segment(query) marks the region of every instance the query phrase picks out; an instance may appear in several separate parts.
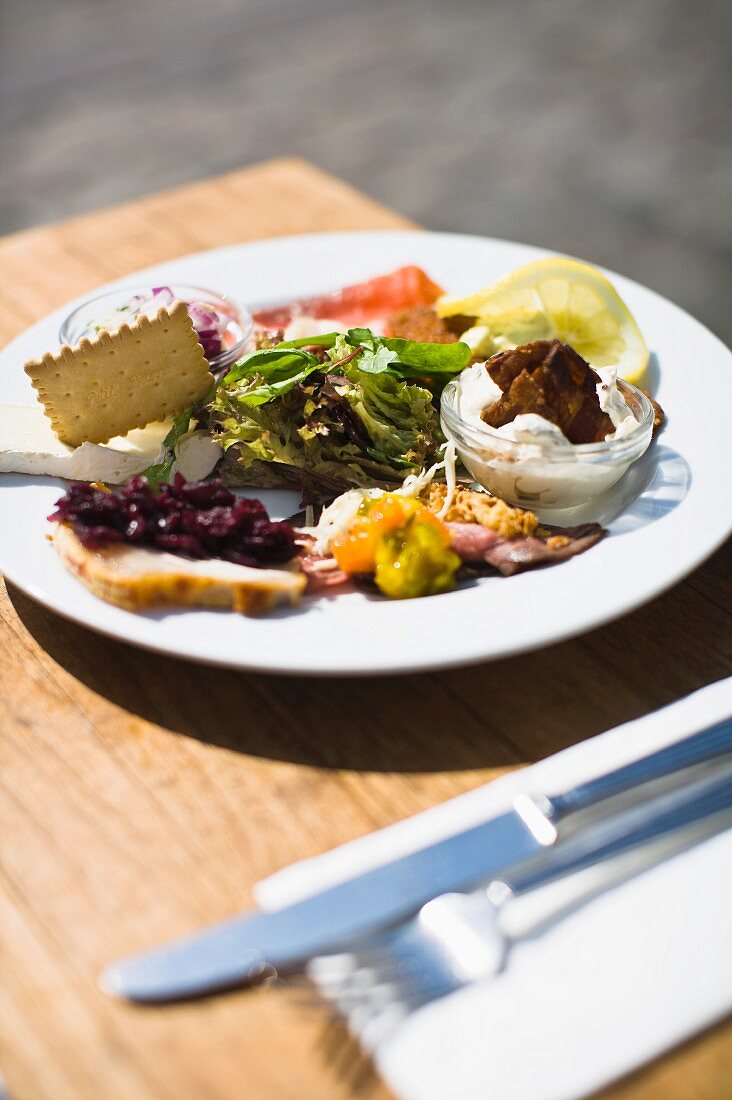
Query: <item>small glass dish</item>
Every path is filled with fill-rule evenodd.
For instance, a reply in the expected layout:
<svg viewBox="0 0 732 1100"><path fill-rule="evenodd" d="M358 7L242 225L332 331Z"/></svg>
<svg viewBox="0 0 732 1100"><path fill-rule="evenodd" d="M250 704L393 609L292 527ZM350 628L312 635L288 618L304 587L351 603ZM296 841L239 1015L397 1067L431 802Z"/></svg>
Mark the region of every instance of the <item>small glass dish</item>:
<svg viewBox="0 0 732 1100"><path fill-rule="evenodd" d="M453 379L444 389L441 401L441 421L444 435L454 443L458 454L470 474L486 490L510 503L535 512L540 519L548 522L565 519L597 498L617 482L648 447L652 436L654 412L651 402L640 390L628 383L618 380L618 388L637 422L637 427L622 437L595 443L574 445L568 450L537 442L515 442L500 435L490 426L479 427L462 419L459 413L459 379Z"/></svg>
<svg viewBox="0 0 732 1100"><path fill-rule="evenodd" d="M83 337L93 338L100 330L112 331L126 323L134 323L138 312L158 312L155 308L148 309L147 302L153 303L159 298L158 309L177 299L199 307L191 313L194 325L202 335L201 342L206 352L207 342L220 346L220 350L207 352L207 357L212 373L219 376L249 349L253 331L253 319L248 310L222 295L201 287L181 284L167 284L163 287L126 286L92 297L80 305L65 318L59 332L59 340L62 345L76 346ZM202 319L207 311L216 315L215 330L204 329Z"/></svg>

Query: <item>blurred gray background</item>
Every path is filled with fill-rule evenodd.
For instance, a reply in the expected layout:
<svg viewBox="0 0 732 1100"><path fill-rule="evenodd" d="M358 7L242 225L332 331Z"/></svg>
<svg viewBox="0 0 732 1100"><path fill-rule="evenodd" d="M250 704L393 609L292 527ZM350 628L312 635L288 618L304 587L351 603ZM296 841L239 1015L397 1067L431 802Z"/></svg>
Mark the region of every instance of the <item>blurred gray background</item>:
<svg viewBox="0 0 732 1100"><path fill-rule="evenodd" d="M299 153L431 228L474 232L534 243L608 265L656 287L732 342L732 310L729 303L732 156L730 152L732 3L726 0L122 0L3 0L0 48L2 175L0 186L1 233L75 214L274 156Z"/></svg>

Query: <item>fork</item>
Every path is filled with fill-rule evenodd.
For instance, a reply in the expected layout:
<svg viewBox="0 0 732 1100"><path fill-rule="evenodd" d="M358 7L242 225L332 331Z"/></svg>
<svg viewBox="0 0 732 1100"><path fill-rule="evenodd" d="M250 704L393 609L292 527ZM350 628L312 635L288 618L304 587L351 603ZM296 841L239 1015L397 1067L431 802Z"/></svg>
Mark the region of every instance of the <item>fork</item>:
<svg viewBox="0 0 732 1100"><path fill-rule="evenodd" d="M416 1008L471 983L492 978L504 968L511 946L520 938L505 934L498 921L507 903L559 879L665 838L674 838L677 844L661 855L654 844L644 867L732 824L732 773L720 779L705 779L617 815L560 846L554 852L475 892L446 894L429 901L413 919L356 945L354 951L318 957L308 965L308 976L356 1034L367 1049L373 1049L383 1035ZM596 883L578 899L585 902L598 891Z"/></svg>

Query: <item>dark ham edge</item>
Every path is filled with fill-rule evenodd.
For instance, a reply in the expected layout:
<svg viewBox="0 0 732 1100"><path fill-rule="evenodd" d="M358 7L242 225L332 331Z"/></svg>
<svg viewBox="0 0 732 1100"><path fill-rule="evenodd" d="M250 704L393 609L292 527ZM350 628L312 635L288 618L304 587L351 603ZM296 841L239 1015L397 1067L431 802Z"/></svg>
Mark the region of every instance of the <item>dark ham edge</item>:
<svg viewBox="0 0 732 1100"><path fill-rule="evenodd" d="M542 524L542 532L548 532L547 537L521 536L510 539L505 539L489 528L476 524L448 523L453 549L468 566L490 566L506 577L536 566L559 563L585 551L602 539L608 532L598 524L587 524L570 527L552 527ZM557 535L566 536L570 541L566 546L550 547L547 539Z"/></svg>

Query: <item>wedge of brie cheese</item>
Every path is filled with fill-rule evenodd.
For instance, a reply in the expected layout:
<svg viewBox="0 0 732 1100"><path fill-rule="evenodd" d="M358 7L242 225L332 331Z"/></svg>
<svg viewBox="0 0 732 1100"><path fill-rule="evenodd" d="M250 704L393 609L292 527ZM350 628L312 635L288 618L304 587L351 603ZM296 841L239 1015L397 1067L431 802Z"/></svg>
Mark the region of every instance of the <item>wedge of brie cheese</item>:
<svg viewBox="0 0 732 1100"><path fill-rule="evenodd" d="M97 481L119 485L160 459L162 441L170 427L168 422L159 422L131 431L125 437L117 437L102 445L86 442L75 448L66 445L57 438L41 406L29 406L2 404L0 408L0 473L11 473L52 476L72 480Z"/></svg>

